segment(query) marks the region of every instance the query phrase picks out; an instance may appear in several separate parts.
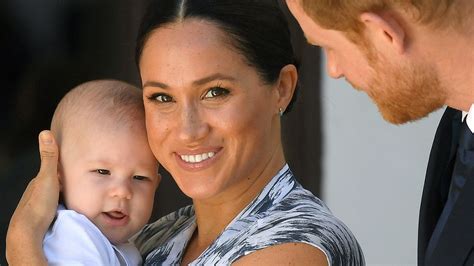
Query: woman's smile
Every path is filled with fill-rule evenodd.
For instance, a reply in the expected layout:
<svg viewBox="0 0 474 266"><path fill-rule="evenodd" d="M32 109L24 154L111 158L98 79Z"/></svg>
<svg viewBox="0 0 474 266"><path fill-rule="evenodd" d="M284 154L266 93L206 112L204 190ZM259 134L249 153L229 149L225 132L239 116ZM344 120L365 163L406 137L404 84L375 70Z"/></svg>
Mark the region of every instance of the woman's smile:
<svg viewBox="0 0 474 266"><path fill-rule="evenodd" d="M198 171L203 170L211 166L219 159L222 148L203 148L193 151L185 151L175 152L175 156L179 166L184 170L189 171Z"/></svg>
<svg viewBox="0 0 474 266"><path fill-rule="evenodd" d="M215 153L213 152L207 152L209 153L205 153L194 155L180 155L181 159L186 162L191 163L198 163L208 159L214 157Z"/></svg>

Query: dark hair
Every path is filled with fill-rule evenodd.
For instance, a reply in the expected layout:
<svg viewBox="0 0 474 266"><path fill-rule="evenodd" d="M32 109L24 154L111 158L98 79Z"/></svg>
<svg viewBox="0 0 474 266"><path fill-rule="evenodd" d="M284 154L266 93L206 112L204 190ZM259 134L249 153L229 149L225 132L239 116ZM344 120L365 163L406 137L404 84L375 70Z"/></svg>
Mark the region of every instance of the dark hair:
<svg viewBox="0 0 474 266"><path fill-rule="evenodd" d="M283 67L289 64L298 66L291 43L289 30L287 22L276 0L151 0L138 32L135 58L138 67L145 42L154 30L166 24L182 21L188 18L198 18L212 22L228 34L234 47L244 56L249 64L256 68L261 78L269 84L276 82ZM296 98L296 90L293 97L285 112L289 111Z"/></svg>

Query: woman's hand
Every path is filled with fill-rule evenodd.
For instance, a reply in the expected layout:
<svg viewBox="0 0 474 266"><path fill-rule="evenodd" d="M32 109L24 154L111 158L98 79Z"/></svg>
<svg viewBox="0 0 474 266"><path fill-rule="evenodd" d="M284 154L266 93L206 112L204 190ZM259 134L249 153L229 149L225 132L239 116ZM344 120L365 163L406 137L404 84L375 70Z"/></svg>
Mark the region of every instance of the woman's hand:
<svg viewBox="0 0 474 266"><path fill-rule="evenodd" d="M10 221L6 241L6 255L9 265L47 265L42 248L42 241L47 230L54 218L58 203L60 187L57 168L58 162L58 147L51 132L44 130L39 135L39 148L41 160L41 166L38 175L30 181Z"/></svg>

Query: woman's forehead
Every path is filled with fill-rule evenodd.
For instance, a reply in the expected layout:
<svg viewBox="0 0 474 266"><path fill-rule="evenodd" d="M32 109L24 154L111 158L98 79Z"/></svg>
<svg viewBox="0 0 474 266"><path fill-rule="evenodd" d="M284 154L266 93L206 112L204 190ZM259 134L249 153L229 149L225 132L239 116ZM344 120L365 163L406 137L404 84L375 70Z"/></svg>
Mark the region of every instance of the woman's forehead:
<svg viewBox="0 0 474 266"><path fill-rule="evenodd" d="M150 47L154 47L158 45L167 47L172 45L173 47L185 48L206 45L213 45L221 47L229 44L230 35L222 30L217 24L203 19L193 19L188 19L178 22L165 24L151 32L144 46L144 51Z"/></svg>
<svg viewBox="0 0 474 266"><path fill-rule="evenodd" d="M171 24L166 27L159 28L152 33L145 44L140 65L140 70L144 85L150 78L157 79L155 81L171 85L170 83L177 82L178 77L186 79L179 81L185 83L191 83L208 76L219 74L235 77L240 75L249 71L257 71L250 67L243 56L227 41L223 31L213 24L200 20L195 19L179 23Z"/></svg>

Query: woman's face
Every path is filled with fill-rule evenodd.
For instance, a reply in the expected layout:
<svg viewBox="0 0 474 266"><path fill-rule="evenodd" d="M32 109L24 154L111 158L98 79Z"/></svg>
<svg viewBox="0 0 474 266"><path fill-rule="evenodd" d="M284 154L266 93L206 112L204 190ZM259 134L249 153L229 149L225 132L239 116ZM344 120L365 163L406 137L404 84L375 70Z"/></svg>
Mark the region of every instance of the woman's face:
<svg viewBox="0 0 474 266"><path fill-rule="evenodd" d="M281 152L280 133L278 91L273 85L265 84L254 68L249 65L238 51L230 45L223 32L213 24L199 20L188 19L184 22L168 25L154 31L145 44L140 63L140 70L142 78L148 137L153 152L159 161L171 174L182 191L193 199L213 199L237 197L249 189L259 176L275 158L284 158L274 154Z"/></svg>

